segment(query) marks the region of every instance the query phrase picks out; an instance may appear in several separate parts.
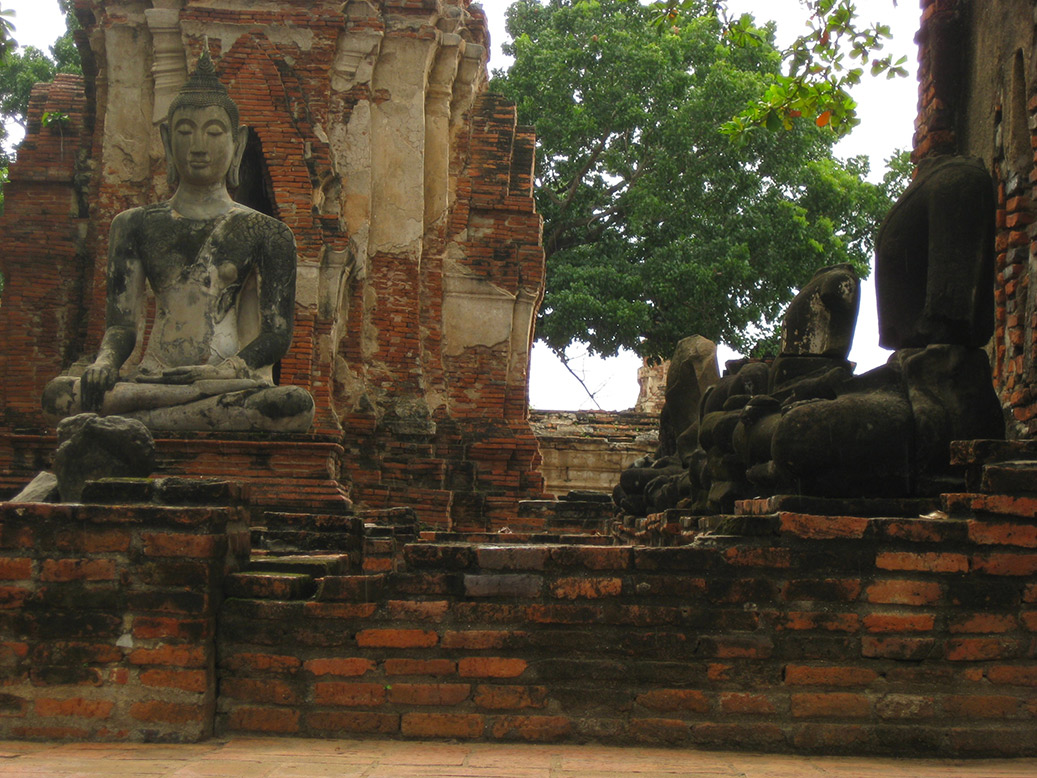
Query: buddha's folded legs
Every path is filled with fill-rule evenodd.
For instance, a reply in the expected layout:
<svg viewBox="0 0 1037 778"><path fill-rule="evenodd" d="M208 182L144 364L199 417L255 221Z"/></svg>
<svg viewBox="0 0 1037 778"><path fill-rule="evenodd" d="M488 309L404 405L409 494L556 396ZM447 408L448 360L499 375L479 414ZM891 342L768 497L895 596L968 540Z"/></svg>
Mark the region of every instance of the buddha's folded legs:
<svg viewBox="0 0 1037 778"><path fill-rule="evenodd" d="M314 413L313 399L304 388L291 386L273 387L251 379L203 381L184 385L154 384L120 382L105 394L101 415L118 415L139 420L152 430L305 432L310 426ZM64 376L51 381L44 392L43 403L45 413L52 422L82 412L78 378Z"/></svg>

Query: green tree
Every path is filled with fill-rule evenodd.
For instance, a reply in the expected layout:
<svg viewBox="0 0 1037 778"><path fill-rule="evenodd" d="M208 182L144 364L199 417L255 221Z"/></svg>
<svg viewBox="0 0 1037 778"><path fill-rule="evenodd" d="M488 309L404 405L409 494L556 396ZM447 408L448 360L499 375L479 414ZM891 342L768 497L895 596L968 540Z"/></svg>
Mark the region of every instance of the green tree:
<svg viewBox="0 0 1037 778"><path fill-rule="evenodd" d="M515 58L510 71L495 73L494 87L517 102L520 122L534 125L538 133L537 202L545 221L547 288L537 333L559 356L572 341L584 342L592 352L608 356L625 347L647 357L668 357L679 338L696 332L745 352L768 341L786 303L819 266L851 261L863 275L868 272L873 230L890 203L886 191L863 180L868 164L862 157L843 164L832 157L833 132L810 123L795 123L787 132L747 133L737 145L719 131L718 124L764 92L783 63L770 27L760 30L762 43L752 46L726 45L722 23L704 1L663 36L651 27L652 9L624 0L519 0L509 8L506 25L513 40L504 50Z"/></svg>
<svg viewBox="0 0 1037 778"><path fill-rule="evenodd" d="M859 123L855 102L848 91L860 82L865 73L890 78L907 76L906 57L894 60L892 55L881 54L885 41L892 37L889 26L878 23L869 26L860 22L856 0L799 0L807 14L807 31L782 52L784 71L770 74L768 88L723 126L724 132L737 138L759 127L774 130L805 119L813 120L819 126L829 126L838 134L845 134ZM685 17L709 13L722 21L725 37L732 45L745 46L767 45L769 41L757 28L751 15L731 17L726 0L657 0L650 4L655 12L655 22L661 29L680 24ZM889 0L895 7L899 0Z"/></svg>
<svg viewBox="0 0 1037 778"><path fill-rule="evenodd" d="M7 179L7 169L11 160L6 146L8 139L7 122L14 122L25 128L31 89L38 83L51 81L57 73L82 73L81 60L74 39L74 31L80 28L70 0L58 0L59 7L65 13L66 31L50 48L50 56L30 45L19 51L16 43L11 36L14 31L14 25L4 17L13 16L13 12L0 10L0 214L3 202L2 185Z"/></svg>

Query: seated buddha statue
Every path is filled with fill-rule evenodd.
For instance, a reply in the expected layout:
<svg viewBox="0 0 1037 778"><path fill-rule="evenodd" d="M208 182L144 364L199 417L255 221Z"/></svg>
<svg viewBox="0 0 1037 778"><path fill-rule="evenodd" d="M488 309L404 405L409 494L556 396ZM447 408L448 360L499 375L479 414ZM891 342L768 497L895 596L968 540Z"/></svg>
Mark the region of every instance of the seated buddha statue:
<svg viewBox="0 0 1037 778"><path fill-rule="evenodd" d="M107 268L106 328L97 356L79 377L61 376L48 383L43 396L43 409L51 422L85 411L136 418L153 430L195 430L305 432L310 426L315 408L311 395L302 387L273 385L273 366L290 348L294 322L296 255L294 236L283 222L234 202L227 187L235 187L248 130L239 124L238 109L217 77L207 51L193 74L171 104L167 119L160 128L175 193L168 201L127 210L117 215L111 224ZM140 324L145 317L147 285L155 296L154 317L142 358L133 365Z"/></svg>

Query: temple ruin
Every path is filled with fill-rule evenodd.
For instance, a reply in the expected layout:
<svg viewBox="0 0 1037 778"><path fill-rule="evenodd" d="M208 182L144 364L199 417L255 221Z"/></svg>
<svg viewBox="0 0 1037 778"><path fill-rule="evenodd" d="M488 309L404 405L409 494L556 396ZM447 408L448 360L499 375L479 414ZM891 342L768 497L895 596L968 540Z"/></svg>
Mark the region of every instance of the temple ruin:
<svg viewBox="0 0 1037 778"><path fill-rule="evenodd" d="M316 401L309 433L157 433L155 477L85 481L79 502L5 502L0 512L0 738L189 742L224 734L608 742L826 753L1007 757L1037 754L1037 397L1034 393L1037 307L1029 282L1037 242L1032 191L1037 107L1037 0L921 0L916 162L944 153L978 157L994 180L994 338L987 351L1009 439L953 442L950 461L963 491L914 498L833 502L827 496L758 493L713 516L666 509L618 527L609 502L585 491L550 500L527 404L528 358L545 268L532 192L534 136L516 124L514 107L485 90L487 31L480 6L465 0L76 0L85 77L62 76L33 90L27 135L6 188L0 352L0 489L10 498L51 461L56 441L40 410L40 394L54 375L82 372L105 330L107 233L114 214L171 195L157 125L206 48L249 128L238 199L291 227L298 245L295 340L276 368L276 384L303 387ZM632 449L645 429L642 415L619 431L592 415L536 417L555 478L565 471L559 429L588 427L580 476L593 485L614 442Z"/></svg>

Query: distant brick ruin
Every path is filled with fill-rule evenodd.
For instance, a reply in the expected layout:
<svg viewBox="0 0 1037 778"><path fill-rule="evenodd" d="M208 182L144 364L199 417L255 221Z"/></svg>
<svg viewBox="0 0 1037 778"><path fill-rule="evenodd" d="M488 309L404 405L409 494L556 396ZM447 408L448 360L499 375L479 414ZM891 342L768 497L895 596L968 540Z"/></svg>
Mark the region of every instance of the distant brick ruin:
<svg viewBox="0 0 1037 778"><path fill-rule="evenodd" d="M207 39L221 76L251 130L238 200L283 220L295 233L300 256L294 346L279 367L280 383L305 386L318 402L315 425L298 450L312 449L305 483L296 483L295 504L351 500L368 507L413 506L422 518L446 526L488 528L514 510L518 498L542 495L538 448L528 423L527 375L533 320L544 287L540 224L532 198L533 134L516 126L515 109L486 91L487 30L482 11L463 0L292 3L288 10L249 3L77 1L85 79L65 75L33 92L27 134L11 173L4 219L6 288L0 316L5 337L0 353L0 471L8 492L40 468L51 445L38 405L44 383L96 349L104 327L106 228L117 211L169 196L157 125ZM246 459L269 456L251 442L188 444L171 440L163 449L188 472L213 473L222 450L237 449ZM268 498L291 502L283 483ZM65 117L43 126L43 115ZM251 467L256 478L274 475Z"/></svg>

